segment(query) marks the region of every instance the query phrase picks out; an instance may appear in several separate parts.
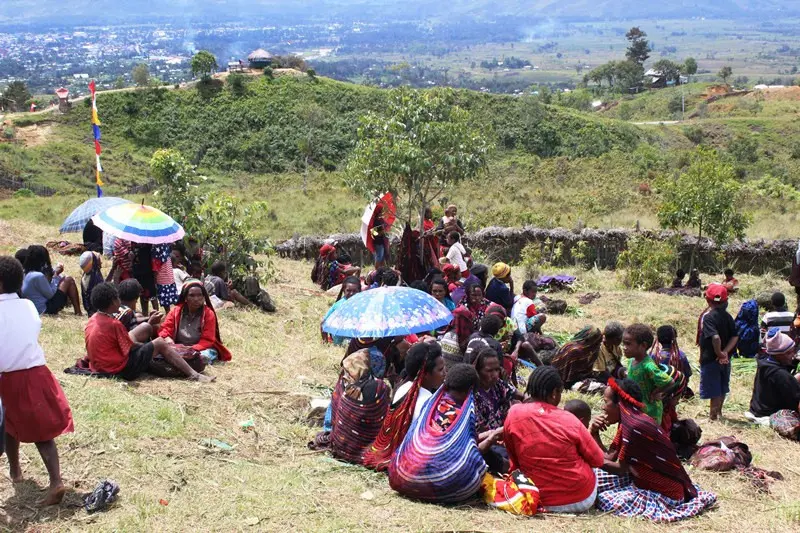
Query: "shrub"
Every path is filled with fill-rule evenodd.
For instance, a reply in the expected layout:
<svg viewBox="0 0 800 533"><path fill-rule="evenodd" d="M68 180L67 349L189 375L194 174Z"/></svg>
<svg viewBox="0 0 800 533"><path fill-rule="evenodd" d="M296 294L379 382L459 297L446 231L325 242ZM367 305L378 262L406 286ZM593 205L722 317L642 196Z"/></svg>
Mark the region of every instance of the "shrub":
<svg viewBox="0 0 800 533"><path fill-rule="evenodd" d="M683 132L686 137L695 144L700 145L704 140L705 136L703 130L700 126L688 126L683 128Z"/></svg>
<svg viewBox="0 0 800 533"><path fill-rule="evenodd" d="M730 141L728 148L728 152L738 163L755 163L759 160L758 152L759 144L757 139L753 136L740 135Z"/></svg>
<svg viewBox="0 0 800 533"><path fill-rule="evenodd" d="M270 67L265 67L263 71L263 76L271 80L274 79L274 72L272 68Z"/></svg>
<svg viewBox="0 0 800 533"><path fill-rule="evenodd" d="M630 237L627 242L627 249L620 254L617 264L617 274L622 284L628 289L653 290L664 286L670 280L672 267L675 263L677 243L672 241L662 241L648 238L643 236L636 235Z"/></svg>
<svg viewBox="0 0 800 533"><path fill-rule="evenodd" d="M524 275L524 279L538 279L540 272L540 268L542 264L542 244L537 242L533 242L528 244L521 250L519 266L523 269Z"/></svg>
<svg viewBox="0 0 800 533"><path fill-rule="evenodd" d="M21 188L14 192L13 197L16 198L30 198L35 197L35 195L33 191L27 188Z"/></svg>
<svg viewBox="0 0 800 533"><path fill-rule="evenodd" d="M11 140L15 138L15 132L14 128L10 127L7 127L3 129L3 137L8 140Z"/></svg>

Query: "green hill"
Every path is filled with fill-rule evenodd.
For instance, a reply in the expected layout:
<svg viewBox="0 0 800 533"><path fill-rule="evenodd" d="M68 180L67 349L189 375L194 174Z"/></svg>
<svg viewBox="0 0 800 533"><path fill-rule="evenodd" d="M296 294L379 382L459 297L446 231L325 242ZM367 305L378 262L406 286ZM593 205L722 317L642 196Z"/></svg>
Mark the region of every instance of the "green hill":
<svg viewBox="0 0 800 533"><path fill-rule="evenodd" d="M604 116L541 103L532 97L501 96L457 90L454 97L497 146L485 176L460 185L441 200L458 202L471 226L510 225L628 227L634 224L654 227L657 195L639 195L640 184L655 185L659 177L672 174L688 163L688 152L700 143L716 146L735 163L739 175L752 190L752 209L756 216L753 234L771 237L790 236L794 215L782 205L798 196L795 180L799 169L800 151L794 147L800 132L799 122L777 115L772 105L762 104L761 115L726 117L721 102L705 106L706 117L671 126L636 126L617 118L621 105L630 105L636 121L664 120L676 90L669 89L638 96L609 109ZM263 77L250 79L238 89L222 82L184 90L152 89L100 94L98 100L103 136L103 162L107 193L143 197L130 188L148 183L149 159L155 150L166 146L181 150L207 178L209 188L229 191L248 200L265 199L270 206L270 223L263 233L277 239L295 234L356 231L364 200L345 188L342 167L354 143L360 115L383 108L388 91L328 80L284 76L271 81ZM38 199L0 201L0 217L18 216L58 223L78 198L93 194L93 152L89 127L89 106L84 100L67 115L22 116L3 133L15 142L0 142L0 174L23 180L31 187L48 187L60 193L43 205ZM300 151L301 140L311 142L309 191L302 195L301 186L306 154ZM697 107L704 86L686 86L687 101ZM740 105L728 98L724 105ZM793 104L782 101L783 109Z"/></svg>

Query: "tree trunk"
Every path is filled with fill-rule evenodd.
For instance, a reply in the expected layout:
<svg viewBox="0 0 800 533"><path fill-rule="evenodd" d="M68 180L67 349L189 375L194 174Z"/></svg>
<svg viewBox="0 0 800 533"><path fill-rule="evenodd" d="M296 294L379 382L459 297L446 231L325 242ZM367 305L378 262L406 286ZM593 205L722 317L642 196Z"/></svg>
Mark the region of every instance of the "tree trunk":
<svg viewBox="0 0 800 533"><path fill-rule="evenodd" d="M689 269L690 273L694 267L695 259L697 250L699 246L702 236L702 228L703 230L702 223L699 226L699 230L697 239L692 249L690 257L690 262Z"/></svg>
<svg viewBox="0 0 800 533"><path fill-rule="evenodd" d="M308 194L307 189L308 176L309 158L307 155L305 158L305 166L303 180L302 189L303 187L303 194L306 195Z"/></svg>

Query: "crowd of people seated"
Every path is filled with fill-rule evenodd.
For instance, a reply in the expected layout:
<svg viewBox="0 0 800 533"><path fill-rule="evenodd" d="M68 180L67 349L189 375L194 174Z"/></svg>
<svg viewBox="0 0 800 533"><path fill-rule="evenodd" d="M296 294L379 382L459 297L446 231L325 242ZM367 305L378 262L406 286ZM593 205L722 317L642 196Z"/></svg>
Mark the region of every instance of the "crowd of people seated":
<svg viewBox="0 0 800 533"><path fill-rule="evenodd" d="M695 486L676 452L686 444L672 441L680 424L680 401L695 395L688 383L694 373L687 354L680 348L677 329L671 324L658 325L607 323L602 330L589 324L561 346L543 333L547 315L535 281L526 280L517 296L509 265L500 262L488 268L466 257L467 271L448 261L407 287L429 293L452 313L452 323L436 331L387 339L326 340L349 345L324 428L309 446L329 449L338 458L388 473L390 486L404 496L434 502L458 502L480 495L490 505L527 515L537 511L579 513L595 508L622 516L638 516L657 521L674 521L694 516L716 503L716 496ZM762 325L755 319L760 345L750 415L787 436L800 434L800 381L795 374L797 345L786 331L785 302L776 294ZM690 283L701 286L708 306L699 314L697 340L700 353L700 397L709 402L709 419L719 419L729 390L731 358L737 355L740 326L727 311L728 294L739 286L730 270L720 282L704 286L694 271ZM362 277L350 276L342 283L335 307L356 293L404 283L398 274L385 266ZM604 411L593 416L587 403L575 399L560 407L563 390L604 394ZM616 425L614 436L606 442L604 434Z"/></svg>

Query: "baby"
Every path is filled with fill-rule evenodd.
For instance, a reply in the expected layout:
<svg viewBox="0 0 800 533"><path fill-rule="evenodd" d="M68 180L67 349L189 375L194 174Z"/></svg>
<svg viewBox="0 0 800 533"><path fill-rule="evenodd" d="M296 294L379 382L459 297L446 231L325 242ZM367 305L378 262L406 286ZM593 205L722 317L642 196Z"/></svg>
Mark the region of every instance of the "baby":
<svg viewBox="0 0 800 533"><path fill-rule="evenodd" d="M578 418L585 427L589 427L591 420L591 408L587 403L579 399L574 399L566 402L564 406L564 410L571 413Z"/></svg>

